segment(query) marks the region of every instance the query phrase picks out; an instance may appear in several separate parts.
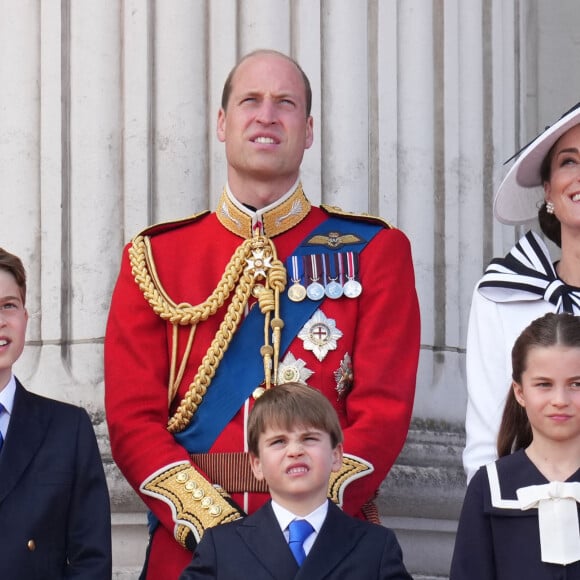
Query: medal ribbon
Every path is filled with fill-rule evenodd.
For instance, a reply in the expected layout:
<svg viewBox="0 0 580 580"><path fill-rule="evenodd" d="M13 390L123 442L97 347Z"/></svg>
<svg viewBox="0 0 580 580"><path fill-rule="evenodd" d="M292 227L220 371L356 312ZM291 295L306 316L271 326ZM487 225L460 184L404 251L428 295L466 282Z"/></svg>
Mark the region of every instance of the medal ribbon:
<svg viewBox="0 0 580 580"><path fill-rule="evenodd" d="M204 453L208 451L225 427L238 411L257 386L262 383L264 373L263 362L261 356L249 357L248 353L258 352L263 344L263 316L258 308L252 308L235 333L201 404L186 429L174 435L175 439L190 453ZM295 250L293 254L299 257L324 253L325 249L318 250L307 245L308 240L315 236L346 229L359 237L362 241L356 244L361 250L385 227L376 223L333 216L321 223L309 233ZM296 303L288 299L288 292L283 292L280 297L280 313L285 325L279 352L284 353L319 306L319 301L306 300Z"/></svg>
<svg viewBox="0 0 580 580"><path fill-rule="evenodd" d="M303 275L303 266L297 255L293 255L286 259L287 268L291 273L291 281L296 284L301 283Z"/></svg>
<svg viewBox="0 0 580 580"><path fill-rule="evenodd" d="M359 259L359 255L358 252L346 252L347 262L347 278L350 280L357 280Z"/></svg>
<svg viewBox="0 0 580 580"><path fill-rule="evenodd" d="M311 254L310 256L306 256L305 259L306 263L309 264L308 277L311 282L319 282L319 273L322 259L320 255Z"/></svg>
<svg viewBox="0 0 580 580"><path fill-rule="evenodd" d="M336 255L336 259L338 267L338 281L342 286L344 283L344 265L343 261L344 255L343 253L337 253Z"/></svg>

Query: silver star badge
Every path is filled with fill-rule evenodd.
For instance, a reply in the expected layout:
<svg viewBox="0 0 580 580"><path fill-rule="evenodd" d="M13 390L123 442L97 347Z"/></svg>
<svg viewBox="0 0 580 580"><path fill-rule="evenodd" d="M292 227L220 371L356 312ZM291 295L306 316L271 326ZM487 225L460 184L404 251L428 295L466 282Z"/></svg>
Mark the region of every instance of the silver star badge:
<svg viewBox="0 0 580 580"><path fill-rule="evenodd" d="M272 256L264 256L264 249L258 249L252 251L252 258L247 258L247 269L254 270L253 275L255 279L260 276L265 278L267 269L271 268L271 264Z"/></svg>
<svg viewBox="0 0 580 580"><path fill-rule="evenodd" d="M337 340L344 335L336 326L335 320L327 318L319 308L298 334L298 337L303 340L304 349L312 351L318 360L322 361L326 356L330 350L336 350L337 346Z"/></svg>
<svg viewBox="0 0 580 580"><path fill-rule="evenodd" d="M278 384L290 383L291 382L305 384L309 377L315 373L307 368L305 362L301 359L296 359L292 353L289 352L280 363L278 370Z"/></svg>

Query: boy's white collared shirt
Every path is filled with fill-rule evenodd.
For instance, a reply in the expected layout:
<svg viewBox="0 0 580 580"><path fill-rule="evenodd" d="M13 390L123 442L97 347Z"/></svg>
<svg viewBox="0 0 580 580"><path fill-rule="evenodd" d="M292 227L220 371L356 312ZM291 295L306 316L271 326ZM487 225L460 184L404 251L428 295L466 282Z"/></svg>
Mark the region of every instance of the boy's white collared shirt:
<svg viewBox="0 0 580 580"><path fill-rule="evenodd" d="M320 506L304 517L297 516L272 500L271 503L274 513L287 542L289 541L289 535L288 526L290 522L296 519L305 519L313 526L314 532L304 541L304 550L307 556L315 541L327 515L328 509L328 499Z"/></svg>
<svg viewBox="0 0 580 580"><path fill-rule="evenodd" d="M8 383L0 392L0 404L4 409L0 414L0 432L5 439L13 407L16 387L16 383L14 375L12 375Z"/></svg>

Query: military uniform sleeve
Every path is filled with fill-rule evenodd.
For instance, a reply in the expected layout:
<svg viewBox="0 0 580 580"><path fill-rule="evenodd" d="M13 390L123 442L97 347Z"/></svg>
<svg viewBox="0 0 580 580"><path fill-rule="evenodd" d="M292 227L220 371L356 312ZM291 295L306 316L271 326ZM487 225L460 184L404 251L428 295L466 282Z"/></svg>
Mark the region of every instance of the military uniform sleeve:
<svg viewBox="0 0 580 580"><path fill-rule="evenodd" d="M344 435L344 448L346 454L363 460L372 466L373 470L351 480L343 491L342 507L347 513L356 514L374 495L398 456L406 439L413 406L420 341L420 319L410 245L406 236L398 229L383 229L366 247L360 259L360 272L363 289L359 302L352 357L354 379L352 388L346 397Z"/></svg>
<svg viewBox="0 0 580 580"><path fill-rule="evenodd" d="M212 485L192 463L186 450L176 442L166 428L168 417L168 384L169 370L167 324L150 307L134 279L126 250L123 256L121 270L112 298L105 340L105 403L113 457L124 476L141 497L161 524L166 527L183 546L191 548L198 541L206 527L239 518L241 514L222 490Z"/></svg>

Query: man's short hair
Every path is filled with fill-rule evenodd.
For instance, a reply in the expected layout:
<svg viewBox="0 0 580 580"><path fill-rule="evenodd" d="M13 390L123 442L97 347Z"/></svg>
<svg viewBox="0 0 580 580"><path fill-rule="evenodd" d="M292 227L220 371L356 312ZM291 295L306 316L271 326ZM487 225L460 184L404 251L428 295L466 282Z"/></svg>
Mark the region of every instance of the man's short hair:
<svg viewBox="0 0 580 580"><path fill-rule="evenodd" d="M274 428L278 427L287 430L291 430L297 427L316 428L329 434L333 449L344 440L337 413L328 399L317 389L298 383L285 383L266 390L256 401L248 419L248 448L251 453L258 457L258 447L259 437L269 428Z"/></svg>
<svg viewBox="0 0 580 580"><path fill-rule="evenodd" d="M222 91L221 106L224 111L226 111L232 89L233 78L240 64L249 58L254 56L265 55L269 54L279 56L289 61L297 68L301 75L305 86L305 93L306 115L308 118L311 113L312 99L312 91L310 82L306 74L297 61L283 53L274 50L266 49L259 49L249 53L242 57L232 69L227 77Z"/></svg>
<svg viewBox="0 0 580 580"><path fill-rule="evenodd" d="M13 276L19 288L23 305L25 304L26 298L26 272L21 260L15 255L1 248L0 249L0 270L7 272Z"/></svg>

